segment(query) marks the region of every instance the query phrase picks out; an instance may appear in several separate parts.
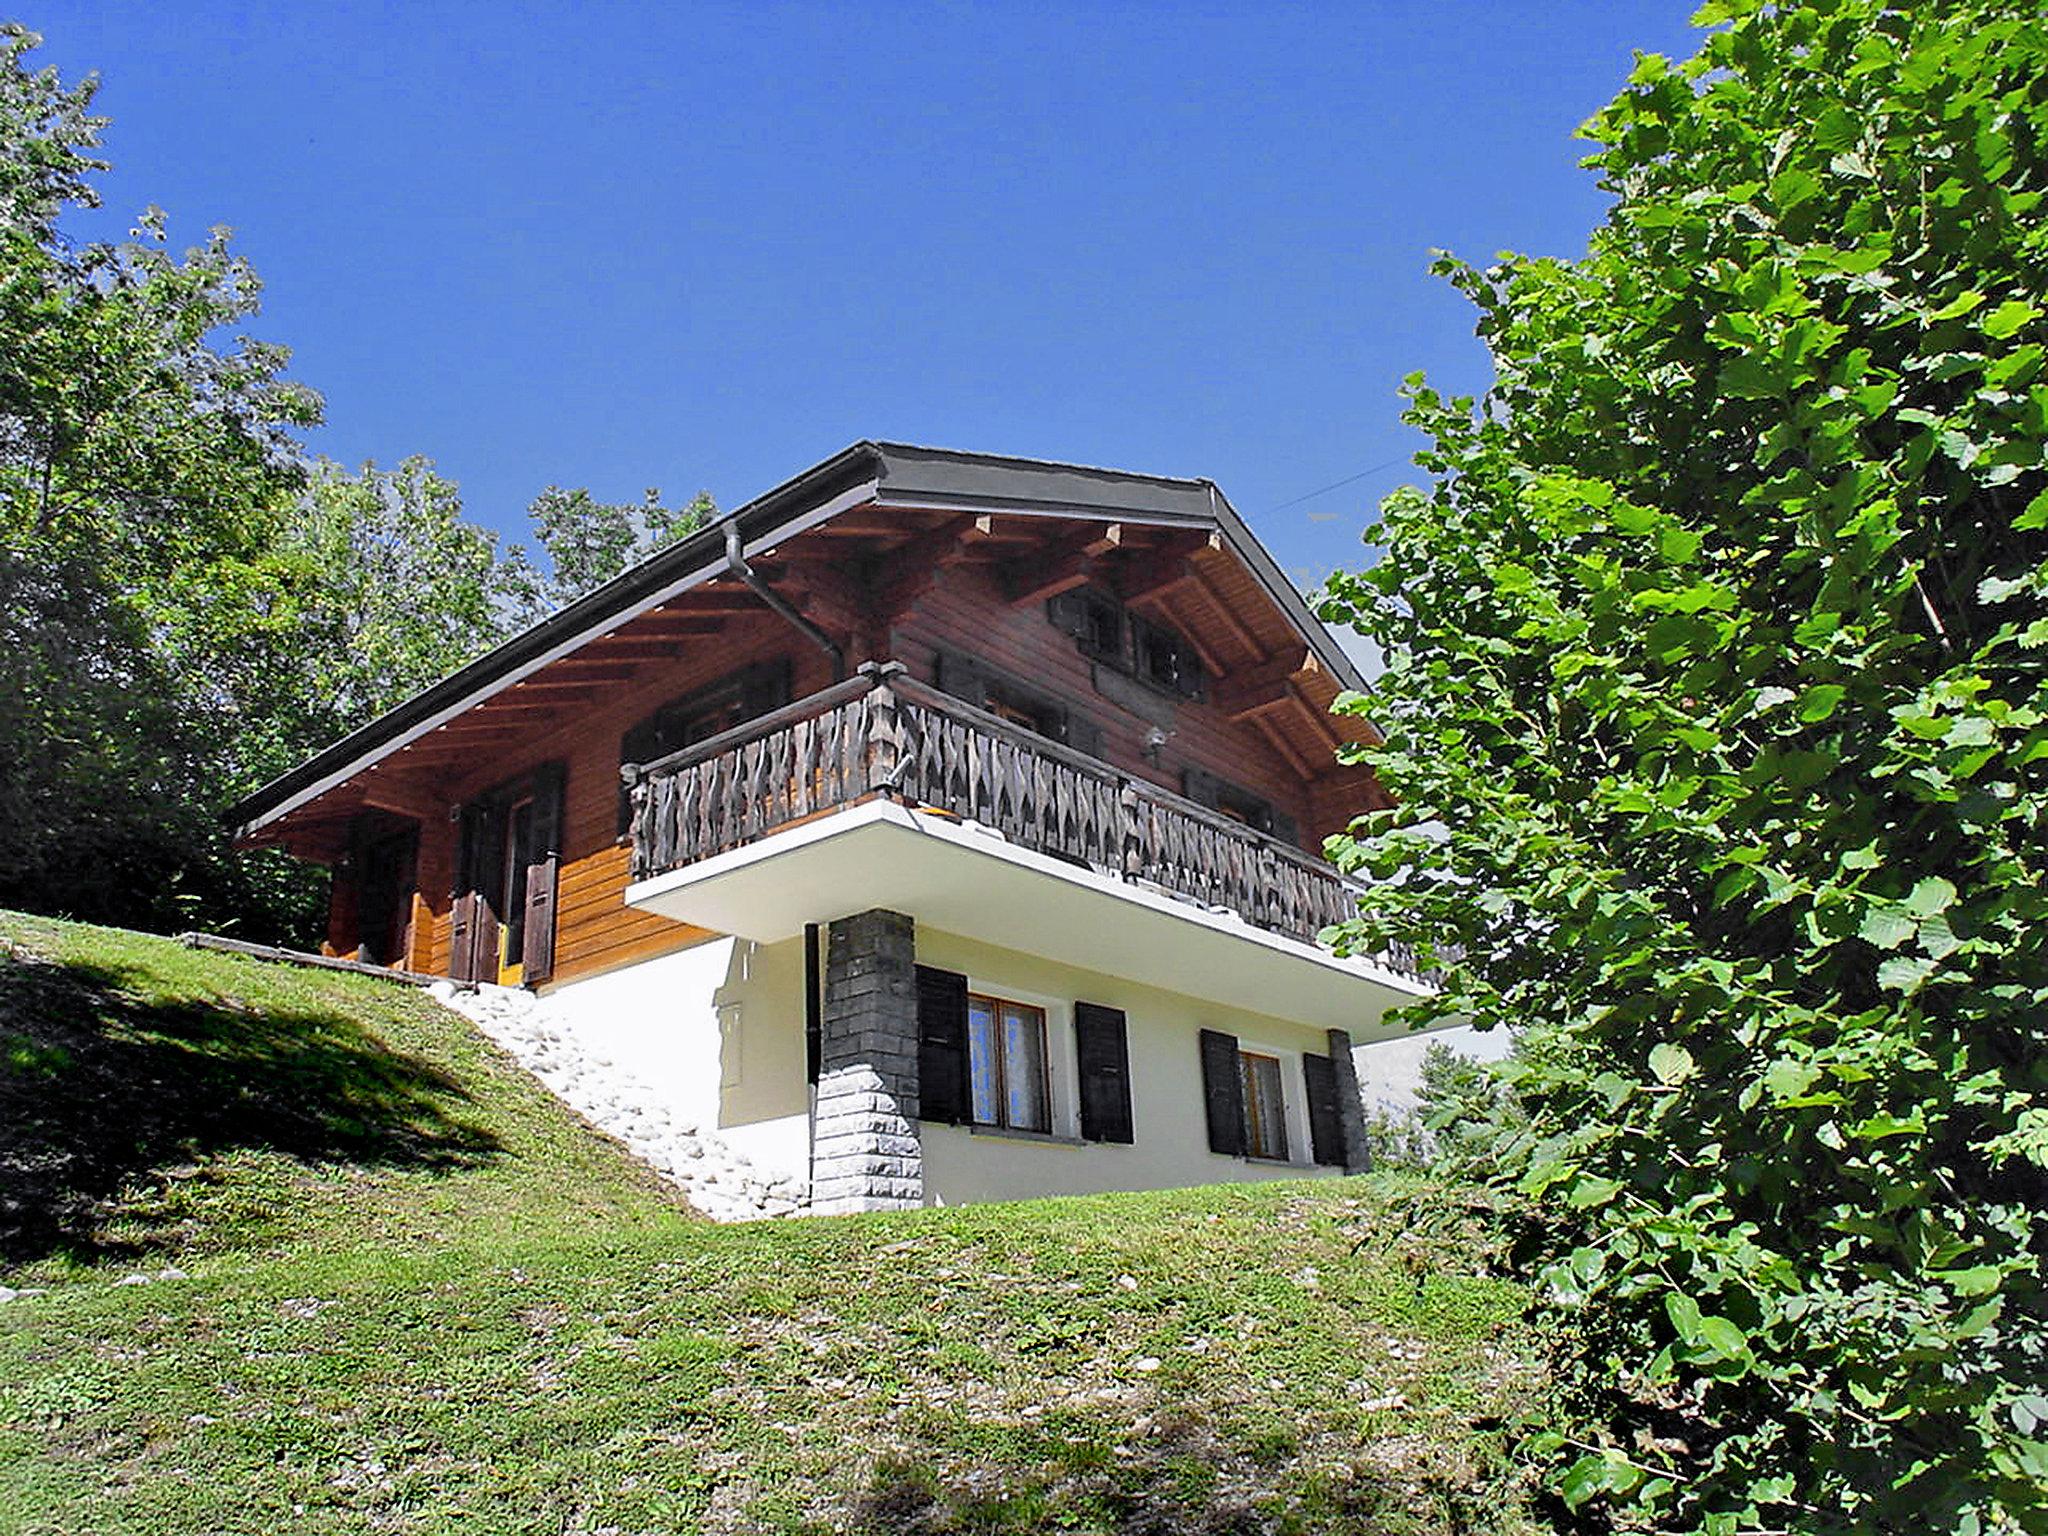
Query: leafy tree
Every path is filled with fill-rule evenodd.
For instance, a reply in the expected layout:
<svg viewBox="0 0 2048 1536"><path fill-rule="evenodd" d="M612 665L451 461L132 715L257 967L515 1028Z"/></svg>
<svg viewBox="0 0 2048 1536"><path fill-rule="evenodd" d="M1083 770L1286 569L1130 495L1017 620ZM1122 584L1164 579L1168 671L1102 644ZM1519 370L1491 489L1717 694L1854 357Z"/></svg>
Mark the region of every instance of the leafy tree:
<svg viewBox="0 0 2048 1536"><path fill-rule="evenodd" d="M1376 1167L1440 1173L1448 1177L1489 1175L1504 1145L1527 1127L1527 1116L1507 1082L1501 1065L1468 1056L1439 1041L1429 1043L1421 1060L1414 1104L1401 1110L1381 1108L1368 1117L1367 1132Z"/></svg>
<svg viewBox="0 0 2048 1536"><path fill-rule="evenodd" d="M2035 5L1993 0L1894 9L1876 0L1722 1L1698 56L1679 65L1648 56L1586 131L1613 210L1583 259L1441 265L1476 307L1497 380L1482 402L1409 387L1432 484L1384 507L1377 568L1333 580L1327 609L1383 644L1389 669L1364 700L1387 744L1364 752L1400 804L1334 842L1340 863L1383 877L1344 938L1359 949L1418 942L1445 966L1444 989L1419 1012L1528 1032L1510 1078L1533 1123L1504 1147L1500 1176L1530 1202L1523 1252L1558 1310L1568 1413L1530 1442L1580 1521L1716 1531L2048 1531L2048 886L2041 863L2048 818L2048 328L2048 38Z"/></svg>
<svg viewBox="0 0 2048 1536"><path fill-rule="evenodd" d="M659 489L649 488L640 504L598 502L586 488L565 489L551 484L530 504L529 517L535 542L548 558L550 573L535 591L535 606L543 612L559 608L610 580L640 560L688 535L716 515L715 505L704 492L680 508L664 507Z"/></svg>
<svg viewBox="0 0 2048 1536"><path fill-rule="evenodd" d="M259 556L298 480L292 433L318 419L318 398L284 378L285 352L250 339L218 340L256 312L258 283L218 229L197 249L171 255L162 216L151 209L126 241L73 243L58 228L65 210L94 206L101 120L90 113L94 82L69 85L29 64L37 38L11 25L0 29L0 436L0 902L29 902L116 921L174 924L198 909L238 912L263 903L259 875L224 858L207 758L232 728L211 675L180 676L168 663L209 625L213 576Z"/></svg>

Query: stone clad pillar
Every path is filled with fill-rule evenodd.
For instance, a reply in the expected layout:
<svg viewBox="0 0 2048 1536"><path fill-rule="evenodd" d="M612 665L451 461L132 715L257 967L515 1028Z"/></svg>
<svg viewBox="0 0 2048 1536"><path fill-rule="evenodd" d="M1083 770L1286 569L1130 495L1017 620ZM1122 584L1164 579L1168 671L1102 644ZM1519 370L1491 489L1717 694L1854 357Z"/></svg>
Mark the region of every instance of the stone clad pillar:
<svg viewBox="0 0 2048 1536"><path fill-rule="evenodd" d="M819 1070L812 1130L811 1211L820 1214L910 1208L923 1204L919 1110L917 997L913 919L895 912L870 910L829 924L820 1033Z"/></svg>
<svg viewBox="0 0 2048 1536"><path fill-rule="evenodd" d="M1364 1108L1351 1039L1347 1031L1330 1028L1327 1036L1335 1083L1338 1115L1341 1127L1346 1173L1361 1173L1372 1170L1373 1160L1366 1129Z"/></svg>

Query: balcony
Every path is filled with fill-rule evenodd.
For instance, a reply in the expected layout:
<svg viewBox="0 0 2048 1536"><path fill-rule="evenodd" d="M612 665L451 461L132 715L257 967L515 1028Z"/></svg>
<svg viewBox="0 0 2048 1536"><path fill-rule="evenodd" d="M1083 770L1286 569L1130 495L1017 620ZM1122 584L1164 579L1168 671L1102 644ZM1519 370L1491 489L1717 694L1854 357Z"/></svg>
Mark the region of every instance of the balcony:
<svg viewBox="0 0 2048 1536"><path fill-rule="evenodd" d="M1329 966L1362 967L1412 993L1422 982L1411 955L1342 962L1314 945L1318 932L1352 914L1358 888L1321 860L1185 798L911 679L899 663L888 663L665 758L625 769L633 801L630 903L722 931L776 938L825 887L845 884L837 903L926 905L922 919L946 927L1032 925L1016 870L1028 869L1074 883L1076 890L1038 926L1068 952L1092 922L1122 918L1081 898L1112 894L1158 914L1271 935ZM905 843L864 845L860 857L825 858L826 842L885 824L1004 861L1009 868L970 876ZM810 849L802 874L786 859L779 883L741 877L769 856L791 855ZM986 895L1010 877L1007 898Z"/></svg>

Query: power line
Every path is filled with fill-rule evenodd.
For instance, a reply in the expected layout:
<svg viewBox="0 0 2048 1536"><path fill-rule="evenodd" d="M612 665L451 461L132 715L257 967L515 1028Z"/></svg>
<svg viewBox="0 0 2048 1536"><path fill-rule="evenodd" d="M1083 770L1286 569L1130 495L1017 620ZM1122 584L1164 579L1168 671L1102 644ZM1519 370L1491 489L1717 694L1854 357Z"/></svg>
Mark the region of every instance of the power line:
<svg viewBox="0 0 2048 1536"><path fill-rule="evenodd" d="M1316 498L1354 483L1380 471L1406 461L1407 455L1401 455L1368 467L1345 478L1267 509L1268 516Z"/></svg>

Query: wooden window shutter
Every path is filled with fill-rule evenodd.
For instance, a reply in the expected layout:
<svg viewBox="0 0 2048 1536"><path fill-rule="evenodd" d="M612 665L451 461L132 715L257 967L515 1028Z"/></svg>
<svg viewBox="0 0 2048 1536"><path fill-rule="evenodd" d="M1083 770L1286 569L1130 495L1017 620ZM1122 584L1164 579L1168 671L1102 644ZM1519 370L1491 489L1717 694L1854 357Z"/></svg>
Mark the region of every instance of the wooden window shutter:
<svg viewBox="0 0 2048 1536"><path fill-rule="evenodd" d="M1080 1134L1085 1140L1129 1145L1134 1141L1126 1015L1121 1010L1079 1001L1074 1005L1079 1075Z"/></svg>
<svg viewBox="0 0 2048 1536"><path fill-rule="evenodd" d="M740 706L743 718L751 719L787 705L791 701L792 679L792 664L786 657L776 661L753 664L742 670L740 681Z"/></svg>
<svg viewBox="0 0 2048 1536"><path fill-rule="evenodd" d="M1070 746L1092 757L1101 758L1103 754L1103 735L1099 726L1091 718L1069 709L1064 722L1063 739Z"/></svg>
<svg viewBox="0 0 2048 1536"><path fill-rule="evenodd" d="M552 976L556 943L557 894L564 814L565 764L554 762L539 767L532 776L532 853L527 876L525 912L523 979L529 985L546 981Z"/></svg>
<svg viewBox="0 0 2048 1536"><path fill-rule="evenodd" d="M970 1119L967 978L961 974L920 965L916 967L920 1112L922 1119L958 1124Z"/></svg>
<svg viewBox="0 0 2048 1536"><path fill-rule="evenodd" d="M1053 595L1047 601L1047 614L1052 625L1065 634L1078 638L1087 632L1087 617L1085 601L1080 590L1070 590Z"/></svg>
<svg viewBox="0 0 2048 1536"><path fill-rule="evenodd" d="M1221 803L1222 782L1199 768L1189 766L1184 768L1182 776L1182 795L1200 805L1211 808L1218 808Z"/></svg>
<svg viewBox="0 0 2048 1536"><path fill-rule="evenodd" d="M976 707L981 707L987 699L987 677L983 669L972 659L955 652L942 650L937 653L935 683L943 691Z"/></svg>
<svg viewBox="0 0 2048 1536"><path fill-rule="evenodd" d="M1242 1084L1240 1078L1238 1041L1235 1036L1203 1028L1200 1032L1200 1050L1209 1146L1211 1151L1231 1155L1244 1155L1244 1112Z"/></svg>
<svg viewBox="0 0 2048 1536"><path fill-rule="evenodd" d="M484 838L485 806L477 801L461 806L457 820L457 842L452 895L449 975L458 982L475 982L482 977L477 958L481 929L489 925L495 946L495 927L481 893L479 873Z"/></svg>
<svg viewBox="0 0 2048 1536"><path fill-rule="evenodd" d="M1343 1166L1347 1164L1342 1123L1338 1109L1337 1084L1334 1063L1329 1056L1308 1054L1303 1056L1303 1064L1313 1159L1317 1164Z"/></svg>

